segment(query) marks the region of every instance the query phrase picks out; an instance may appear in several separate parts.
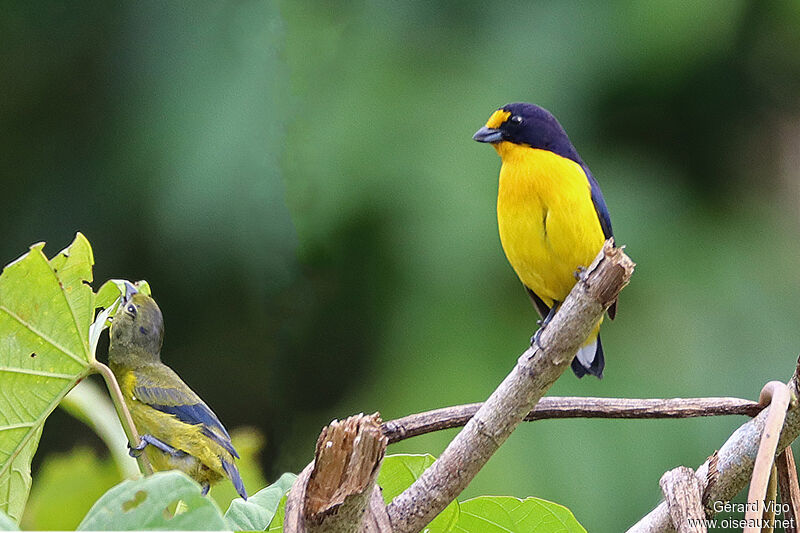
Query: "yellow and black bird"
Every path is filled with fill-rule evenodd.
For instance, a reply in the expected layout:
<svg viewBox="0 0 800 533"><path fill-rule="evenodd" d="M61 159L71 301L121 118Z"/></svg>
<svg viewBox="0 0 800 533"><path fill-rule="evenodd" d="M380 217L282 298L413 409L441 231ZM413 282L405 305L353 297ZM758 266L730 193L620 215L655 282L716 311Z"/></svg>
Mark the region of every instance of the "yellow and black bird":
<svg viewBox="0 0 800 533"><path fill-rule="evenodd" d="M553 115L541 107L527 103L511 103L495 111L484 126L472 138L478 142L491 143L501 157L497 210L500 238L508 260L523 284L545 324L551 319L576 282L575 272L591 263L601 249L605 240L613 236L609 213L598 184L570 141L565 131ZM603 376L604 356L599 333L601 319L572 362L572 370L579 378L588 373L599 378ZM609 317L613 320L616 310L616 301L608 310Z"/></svg>
<svg viewBox="0 0 800 533"><path fill-rule="evenodd" d="M160 354L164 335L164 325L162 313L153 299L129 286L126 295L114 317L110 331L109 365L119 384L126 404L141 438L139 445L131 450L132 455L144 452L156 470L181 470L201 484L205 495L211 485L225 477L229 478L242 498L247 499L247 494L235 462L238 455L231 442L230 436L218 418L193 390L189 388L173 370L161 362Z"/></svg>

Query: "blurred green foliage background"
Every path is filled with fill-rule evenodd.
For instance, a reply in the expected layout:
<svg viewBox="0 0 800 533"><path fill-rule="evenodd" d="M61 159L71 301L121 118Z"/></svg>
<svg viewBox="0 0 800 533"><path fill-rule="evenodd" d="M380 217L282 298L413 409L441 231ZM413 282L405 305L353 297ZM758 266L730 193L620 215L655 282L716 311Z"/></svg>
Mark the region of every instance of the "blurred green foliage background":
<svg viewBox="0 0 800 533"><path fill-rule="evenodd" d="M5 264L42 239L52 255L82 230L95 247L97 285L108 278L148 279L166 317L165 359L209 403L228 427L255 426L266 438L260 461L269 481L308 463L320 428L333 418L379 410L386 419L442 406L483 400L509 371L535 328L535 312L500 250L494 208L499 160L493 150L470 140L494 108L512 101L532 101L557 115L603 188L618 238L639 266L631 284L623 293L616 322L605 324L606 378L601 381L564 376L549 394L643 397L732 396L755 398L765 381L790 377L800 345L800 241L800 2L390 2L92 2L8 2L0 19L0 177L0 257ZM546 420L520 428L464 494L534 495L567 505L590 531L622 531L658 502L660 474L677 464L699 465L743 420L733 418L674 421ZM88 429L58 410L46 425L34 472L34 498L46 458L78 447L76 464L108 471L108 466L86 450L103 446ZM440 452L455 433L445 432L397 444L389 452ZM32 505L28 525L64 526L35 516L44 510Z"/></svg>

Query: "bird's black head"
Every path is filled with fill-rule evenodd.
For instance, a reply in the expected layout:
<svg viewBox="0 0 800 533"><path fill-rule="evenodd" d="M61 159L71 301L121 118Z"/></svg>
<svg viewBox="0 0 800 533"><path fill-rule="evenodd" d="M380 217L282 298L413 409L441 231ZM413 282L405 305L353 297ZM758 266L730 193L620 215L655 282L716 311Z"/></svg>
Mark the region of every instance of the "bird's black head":
<svg viewBox="0 0 800 533"><path fill-rule="evenodd" d="M492 114L486 124L474 134L473 139L479 142L491 143L495 145L505 142L547 150L581 164L580 158L561 125L551 113L537 105L526 103L511 103L499 109Z"/></svg>
<svg viewBox="0 0 800 533"><path fill-rule="evenodd" d="M141 355L152 356L152 360L158 360L164 336L164 325L162 313L155 301L150 296L140 293L136 293L123 300L113 319L110 332L111 351L134 351Z"/></svg>

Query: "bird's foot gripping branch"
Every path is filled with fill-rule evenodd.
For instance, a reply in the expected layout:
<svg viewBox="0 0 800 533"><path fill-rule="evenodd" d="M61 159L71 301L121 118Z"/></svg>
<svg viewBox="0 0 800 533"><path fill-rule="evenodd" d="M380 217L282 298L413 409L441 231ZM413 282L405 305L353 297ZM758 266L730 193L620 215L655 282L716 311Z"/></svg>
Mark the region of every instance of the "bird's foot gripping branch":
<svg viewBox="0 0 800 533"><path fill-rule="evenodd" d="M564 301L558 312L540 334L539 341L524 352L519 358L516 366L445 450L409 487L394 498L385 508L373 505L374 499L362 498L358 508L366 512L353 514L364 521L352 520L346 526L318 514L307 497L300 497L310 490L310 473L322 467L319 447L316 461L310 465L298 479L290 493L291 506L287 504L287 518L293 517L285 530L297 533L309 531L328 532L351 531L392 531L396 533L414 533L420 531L448 506L466 487L487 461L526 417L549 388L569 366L578 349L630 279L635 265L624 252L609 240ZM339 469L355 469L367 471L378 466L375 454L356 454L344 448L333 455L350 460L340 462ZM352 446L354 439L341 439L341 446ZM335 440L325 440L328 447L340 446ZM352 460L356 456L362 457L367 467Z"/></svg>

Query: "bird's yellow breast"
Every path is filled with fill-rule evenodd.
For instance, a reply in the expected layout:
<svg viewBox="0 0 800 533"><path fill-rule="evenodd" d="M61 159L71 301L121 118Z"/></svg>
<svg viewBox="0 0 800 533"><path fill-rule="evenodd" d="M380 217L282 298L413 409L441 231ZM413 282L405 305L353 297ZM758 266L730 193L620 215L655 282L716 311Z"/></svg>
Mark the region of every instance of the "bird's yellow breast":
<svg viewBox="0 0 800 533"><path fill-rule="evenodd" d="M500 237L506 256L522 282L550 306L554 300L563 301L576 282L574 275L578 267L589 265L602 247L605 238L592 200L590 184L581 166L573 161L548 151L501 141L494 145L502 159L499 183L497 210Z"/></svg>

